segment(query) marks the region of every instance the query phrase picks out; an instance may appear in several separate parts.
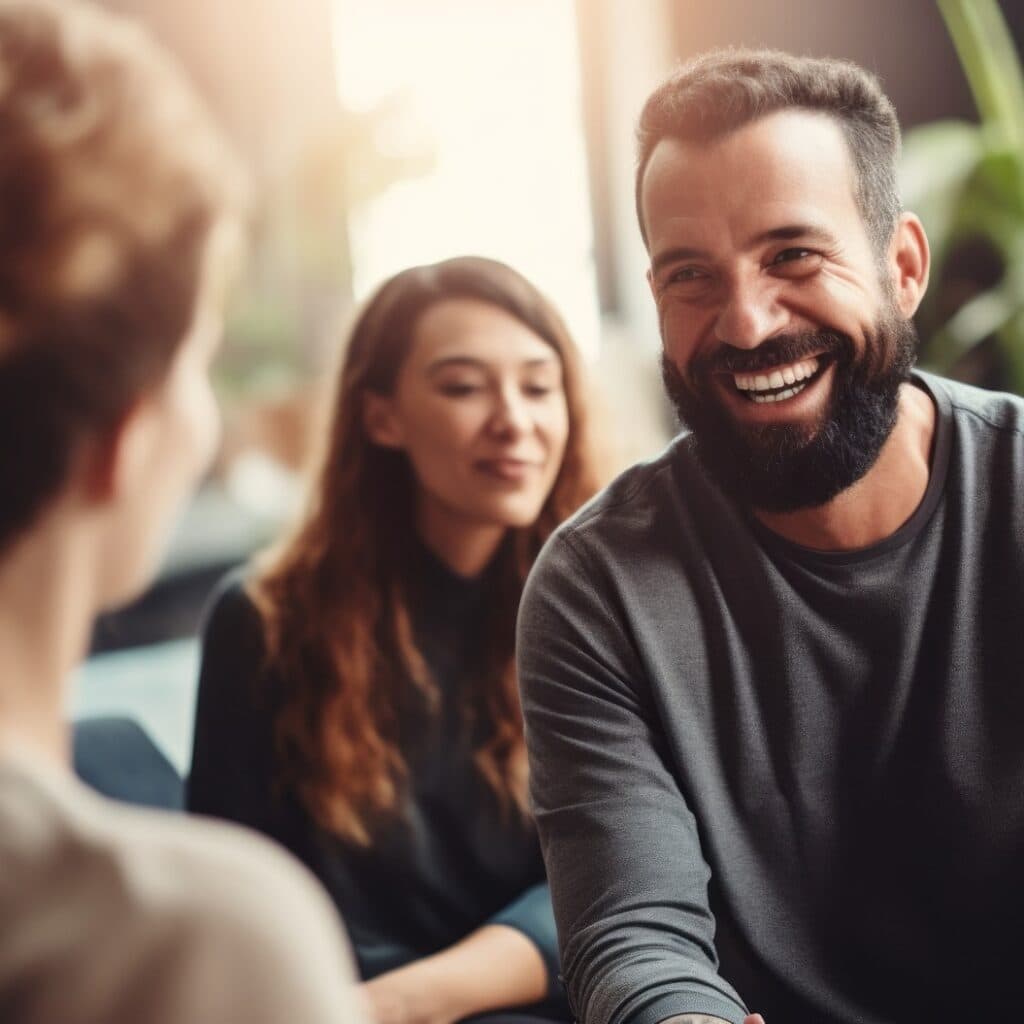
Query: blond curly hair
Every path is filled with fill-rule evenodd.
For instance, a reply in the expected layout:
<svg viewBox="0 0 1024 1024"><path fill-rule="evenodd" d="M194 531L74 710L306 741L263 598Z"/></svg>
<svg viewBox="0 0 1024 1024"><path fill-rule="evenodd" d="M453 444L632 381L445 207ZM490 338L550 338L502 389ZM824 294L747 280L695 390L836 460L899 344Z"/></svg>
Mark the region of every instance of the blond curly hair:
<svg viewBox="0 0 1024 1024"><path fill-rule="evenodd" d="M62 489L77 442L111 428L138 397L161 382L193 317L208 236L216 225L240 221L247 201L245 176L200 101L170 57L133 22L77 0L0 0L0 435L18 442L0 445L0 549L31 523L44 505Z"/></svg>

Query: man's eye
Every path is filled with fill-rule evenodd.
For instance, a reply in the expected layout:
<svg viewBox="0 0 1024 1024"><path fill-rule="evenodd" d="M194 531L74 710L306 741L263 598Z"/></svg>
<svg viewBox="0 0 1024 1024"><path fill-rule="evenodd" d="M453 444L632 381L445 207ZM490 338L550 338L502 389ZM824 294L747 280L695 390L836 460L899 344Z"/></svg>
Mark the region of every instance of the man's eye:
<svg viewBox="0 0 1024 1024"><path fill-rule="evenodd" d="M815 255L813 251L809 249L800 247L792 247L783 250L776 255L772 262L776 264L799 261Z"/></svg>
<svg viewBox="0 0 1024 1024"><path fill-rule="evenodd" d="M701 279L704 275L701 268L693 266L686 266L678 268L670 273L667 279L667 283L685 283Z"/></svg>

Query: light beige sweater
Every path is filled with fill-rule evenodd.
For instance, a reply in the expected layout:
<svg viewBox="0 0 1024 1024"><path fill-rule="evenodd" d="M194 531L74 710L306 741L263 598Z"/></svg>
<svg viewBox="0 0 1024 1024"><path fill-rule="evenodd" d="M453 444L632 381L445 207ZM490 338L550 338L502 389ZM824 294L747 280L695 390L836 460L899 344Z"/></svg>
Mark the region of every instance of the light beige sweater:
<svg viewBox="0 0 1024 1024"><path fill-rule="evenodd" d="M12 1024L365 1024L365 1011L355 991L352 961L334 909L306 869L265 840L236 827L129 808L98 797L68 774L41 762L5 756L0 762L0 1021Z"/></svg>

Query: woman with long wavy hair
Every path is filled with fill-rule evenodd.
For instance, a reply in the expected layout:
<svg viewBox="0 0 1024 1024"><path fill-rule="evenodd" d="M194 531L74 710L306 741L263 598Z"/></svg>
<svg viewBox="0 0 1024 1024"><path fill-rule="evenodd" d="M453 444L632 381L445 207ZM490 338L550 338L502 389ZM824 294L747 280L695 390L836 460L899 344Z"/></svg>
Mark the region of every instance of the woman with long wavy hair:
<svg viewBox="0 0 1024 1024"><path fill-rule="evenodd" d="M402 272L384 284L361 312L348 342L306 510L291 535L220 589L205 630L189 800L191 810L241 821L277 838L318 873L348 924L372 1007L383 1024L442 1024L499 1009L552 1017L569 1016L559 990L555 931L537 842L527 810L525 749L514 668L514 624L522 586L536 554L551 531L592 493L597 483L588 449L578 353L549 301L519 274L499 262L469 256Z"/></svg>

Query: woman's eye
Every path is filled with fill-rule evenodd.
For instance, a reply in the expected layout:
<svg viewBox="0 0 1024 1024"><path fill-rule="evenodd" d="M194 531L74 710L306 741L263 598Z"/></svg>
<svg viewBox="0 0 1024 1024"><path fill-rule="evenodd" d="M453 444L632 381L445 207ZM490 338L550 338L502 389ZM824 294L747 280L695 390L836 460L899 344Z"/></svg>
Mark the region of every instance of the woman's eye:
<svg viewBox="0 0 1024 1024"><path fill-rule="evenodd" d="M462 397L470 395L477 391L478 387L474 384L462 382L448 382L440 384L439 389L440 393L447 397Z"/></svg>
<svg viewBox="0 0 1024 1024"><path fill-rule="evenodd" d="M528 397L535 398L541 398L547 396L554 390L550 385L531 384L523 386L523 391Z"/></svg>

